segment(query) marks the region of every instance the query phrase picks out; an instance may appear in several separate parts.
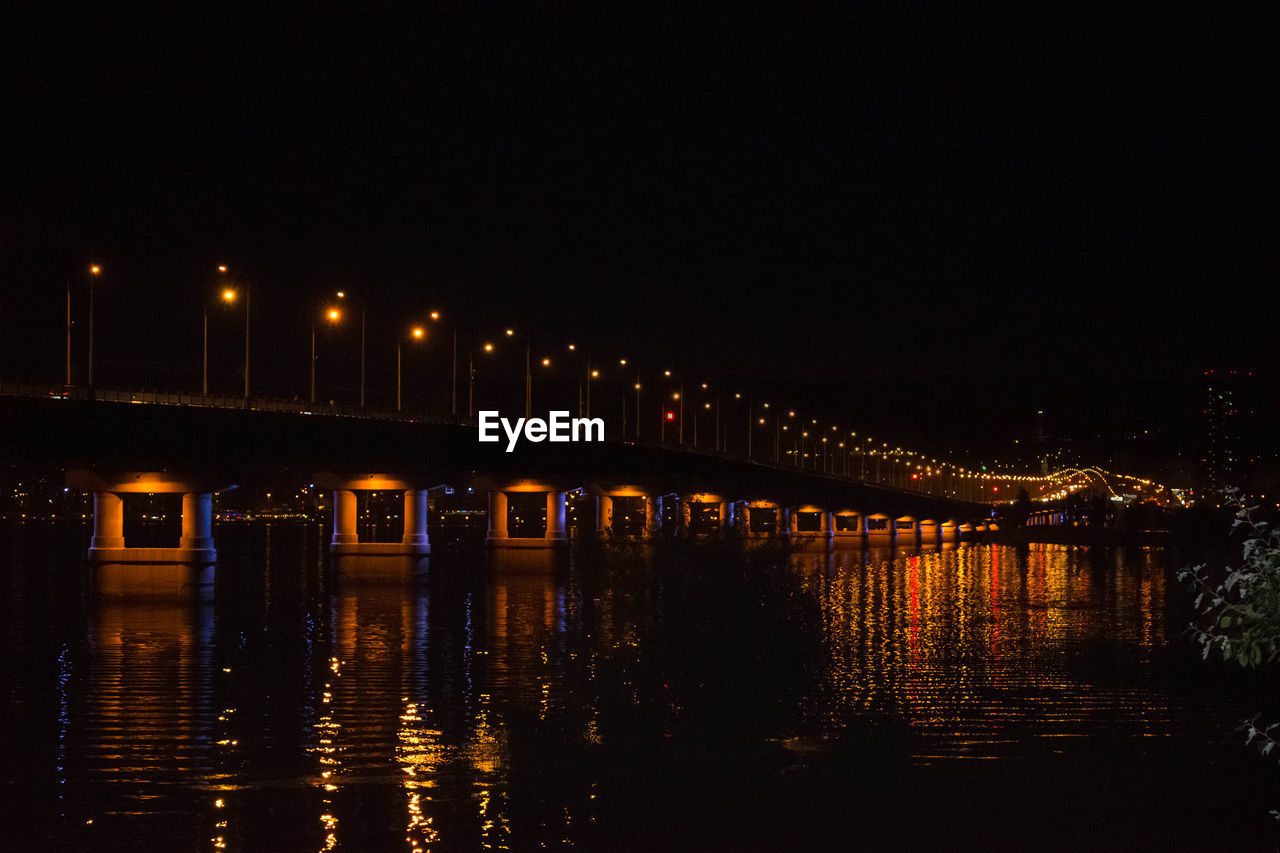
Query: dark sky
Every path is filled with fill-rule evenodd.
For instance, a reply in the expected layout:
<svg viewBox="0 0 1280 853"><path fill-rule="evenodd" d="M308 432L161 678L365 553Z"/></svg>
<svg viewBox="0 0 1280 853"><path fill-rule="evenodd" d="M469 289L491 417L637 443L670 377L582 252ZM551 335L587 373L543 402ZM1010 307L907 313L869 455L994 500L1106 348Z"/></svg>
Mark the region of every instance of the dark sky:
<svg viewBox="0 0 1280 853"><path fill-rule="evenodd" d="M607 4L422 4L411 14L387 3L339 13L266 9L235 18L219 5L179 6L162 18L128 17L106 5L93 17L56 16L29 2L4 20L3 180L0 185L0 376L59 378L66 277L83 322L83 270L91 253L106 269L98 292L100 381L174 388L198 381L201 300L213 291L212 267L225 262L254 287L257 373L274 392L305 391L310 316L335 288L368 293L375 382L384 395L394 371L392 337L403 320L437 305L479 336L512 323L537 336L778 395L847 422L924 443L944 429L964 443L999 442L1032 429L1032 409L1048 408L1055 430L1083 432L1158 423L1190 432L1187 386L1204 366L1244 366L1275 376L1276 15L1124 4L1124 9L894 4L842 6L839 13L758 6L661 14ZM235 384L235 318L214 316L218 382Z"/></svg>

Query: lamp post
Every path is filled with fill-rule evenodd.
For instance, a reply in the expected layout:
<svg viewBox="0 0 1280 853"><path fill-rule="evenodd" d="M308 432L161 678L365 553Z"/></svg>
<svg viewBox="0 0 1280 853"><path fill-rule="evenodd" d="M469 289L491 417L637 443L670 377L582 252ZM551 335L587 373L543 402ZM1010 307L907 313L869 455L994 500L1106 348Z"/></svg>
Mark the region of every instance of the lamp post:
<svg viewBox="0 0 1280 853"><path fill-rule="evenodd" d="M715 426L715 448L717 452L721 452L724 448L722 447L720 409L720 395L716 394L714 410Z"/></svg>
<svg viewBox="0 0 1280 853"><path fill-rule="evenodd" d="M474 394L475 382L474 353L469 350L468 359L468 371L469 381L468 404L468 421L474 420ZM483 343L482 350L486 353L491 353L494 349L494 345L489 342Z"/></svg>
<svg viewBox="0 0 1280 853"><path fill-rule="evenodd" d="M531 374L531 337L528 335L520 335L526 344L525 361L525 418L528 419L531 415L531 389L532 385ZM514 330L509 328L505 330L506 336L514 338L516 334Z"/></svg>
<svg viewBox="0 0 1280 853"><path fill-rule="evenodd" d="M684 421L683 417L684 409L684 387L682 381L680 385L680 390L676 396L679 402L678 437L678 444L683 447L683 427Z"/></svg>
<svg viewBox="0 0 1280 853"><path fill-rule="evenodd" d="M634 388L636 396L635 411L635 436L638 441L640 437L640 431L641 419L640 415L641 409L641 394L642 384L638 373L635 381Z"/></svg>
<svg viewBox="0 0 1280 853"><path fill-rule="evenodd" d="M250 396L250 320L251 316L250 305L250 288L245 284L245 352L244 375L244 397L246 401L246 406Z"/></svg>
<svg viewBox="0 0 1280 853"><path fill-rule="evenodd" d="M620 395L620 404L619 439L625 440L627 432L626 405L627 399L626 389L623 385ZM619 359L618 364L620 368L626 368L628 364L627 358ZM635 414L635 419L639 422L639 407L637 403ZM620 376L623 370L619 370Z"/></svg>
<svg viewBox="0 0 1280 853"><path fill-rule="evenodd" d="M93 360L94 354L94 284L101 272L100 266L95 263L89 266L89 335L88 358L88 384L91 389L94 384Z"/></svg>
<svg viewBox="0 0 1280 853"><path fill-rule="evenodd" d="M310 402L314 405L316 394L316 325L314 319L311 328L311 360L310 383ZM341 320L341 312L335 308L328 308L325 313L326 318L331 324L335 324Z"/></svg>
<svg viewBox="0 0 1280 853"><path fill-rule="evenodd" d="M243 378L244 382L243 395L247 405L250 394L250 292L248 285L243 285L245 309L245 345ZM224 285L223 296L224 301L231 302L237 298L237 292L234 287ZM220 265L217 271L224 276L227 272L226 265ZM207 314L206 317L206 353L205 360L207 364Z"/></svg>
<svg viewBox="0 0 1280 853"><path fill-rule="evenodd" d="M71 355L72 351L71 342L71 332L72 328L71 313L71 298L70 277L68 277L66 284L66 313L65 328L66 332L65 353L65 385L69 387L72 383L72 376Z"/></svg>
<svg viewBox="0 0 1280 853"><path fill-rule="evenodd" d="M366 404L366 338L367 300L361 296L359 300L361 309L361 336L360 359L360 407L364 408ZM346 291L338 291L336 295L340 299L346 299Z"/></svg>
<svg viewBox="0 0 1280 853"><path fill-rule="evenodd" d="M208 396L208 384L207 380L208 366L208 300L202 300L203 328L202 357L202 396ZM221 294L222 300L227 303L234 302L236 295L235 289L224 287ZM222 274L226 274L226 266L220 265L217 270Z"/></svg>
<svg viewBox="0 0 1280 853"><path fill-rule="evenodd" d="M402 411L402 398L401 394L402 388L402 340L397 339L397 367L396 390L396 399L397 411ZM411 329L410 334L412 340L421 340L425 335L425 330L420 326L416 326Z"/></svg>
<svg viewBox="0 0 1280 853"><path fill-rule="evenodd" d="M457 325L450 321L449 326L451 333L450 378L449 386L450 398L447 410L450 417L456 418L457 414ZM440 321L442 316L440 310L432 310L428 315L431 322L436 323Z"/></svg>
<svg viewBox="0 0 1280 853"><path fill-rule="evenodd" d="M672 394L672 400L678 403L678 419L677 442L678 446L683 446L683 422L684 403L683 382L679 386L680 390ZM666 418L670 420L676 418Z"/></svg>

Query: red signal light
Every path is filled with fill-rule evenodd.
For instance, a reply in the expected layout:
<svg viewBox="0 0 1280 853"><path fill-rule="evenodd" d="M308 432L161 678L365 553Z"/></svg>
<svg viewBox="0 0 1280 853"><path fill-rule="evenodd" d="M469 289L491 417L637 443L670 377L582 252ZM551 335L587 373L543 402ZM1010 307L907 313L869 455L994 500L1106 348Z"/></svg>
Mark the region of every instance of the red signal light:
<svg viewBox="0 0 1280 853"><path fill-rule="evenodd" d="M666 421L675 421L675 413L667 410L666 415Z"/></svg>

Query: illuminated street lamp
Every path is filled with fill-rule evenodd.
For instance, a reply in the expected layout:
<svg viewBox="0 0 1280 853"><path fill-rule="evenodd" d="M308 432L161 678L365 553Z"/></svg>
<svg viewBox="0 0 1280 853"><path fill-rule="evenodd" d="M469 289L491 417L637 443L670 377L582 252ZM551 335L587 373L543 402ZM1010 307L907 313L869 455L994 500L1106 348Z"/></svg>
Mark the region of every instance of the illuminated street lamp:
<svg viewBox="0 0 1280 853"><path fill-rule="evenodd" d="M94 383L93 361L94 349L94 302L93 298L94 284L101 272L100 266L95 263L90 265L89 270L89 335L88 358L88 384L91 388Z"/></svg>
<svg viewBox="0 0 1280 853"><path fill-rule="evenodd" d="M367 300L362 297L359 299L361 308L361 338L360 361L360 404L361 408L365 407L366 401L366 360ZM348 296L345 291L338 291L336 295L340 299L344 299Z"/></svg>
<svg viewBox="0 0 1280 853"><path fill-rule="evenodd" d="M310 402L314 405L316 394L316 324L313 319L311 329L311 361ZM339 309L331 307L324 312L325 319L331 324L335 324L341 321L341 313Z"/></svg>
<svg viewBox="0 0 1280 853"><path fill-rule="evenodd" d="M641 407L641 396L642 384L639 375L637 375L637 380L634 385L636 397L635 410L635 436L637 440L640 438L640 429L641 419L640 415Z"/></svg>
<svg viewBox="0 0 1280 853"><path fill-rule="evenodd" d="M468 374L469 380L468 403L468 420L474 420L474 392L475 382L474 353L469 351L468 360ZM494 345L490 342L483 343L482 350L486 353L492 353L494 350Z"/></svg>
<svg viewBox="0 0 1280 853"><path fill-rule="evenodd" d="M207 380L208 368L208 304L206 300L202 300L203 328L202 359L202 396L208 396L208 384ZM224 285L221 294L221 298L224 303L233 303L236 299L236 291L232 288ZM224 265L219 265L217 269L219 274L219 281L226 273L228 268Z"/></svg>
<svg viewBox="0 0 1280 853"><path fill-rule="evenodd" d="M396 389L397 411L402 411L402 398L401 394L402 386L402 345L403 341L398 339L397 342L397 372ZM416 326L411 329L410 334L410 340L419 341L425 338L425 329L420 326Z"/></svg>
<svg viewBox="0 0 1280 853"><path fill-rule="evenodd" d="M243 286L245 311L245 347L243 377L244 381L243 395L247 403L250 394L250 290L247 284ZM234 287L224 284L222 296L225 302L234 302L239 295ZM218 268L219 275L224 277L227 273L227 267L221 264Z"/></svg>
<svg viewBox="0 0 1280 853"><path fill-rule="evenodd" d="M519 335L526 343L525 364L525 418L528 419L531 415L531 392L532 388L531 353L531 336L523 334ZM504 333L509 338L515 338L517 335L514 329L508 328ZM549 366L549 361L544 358L544 366Z"/></svg>

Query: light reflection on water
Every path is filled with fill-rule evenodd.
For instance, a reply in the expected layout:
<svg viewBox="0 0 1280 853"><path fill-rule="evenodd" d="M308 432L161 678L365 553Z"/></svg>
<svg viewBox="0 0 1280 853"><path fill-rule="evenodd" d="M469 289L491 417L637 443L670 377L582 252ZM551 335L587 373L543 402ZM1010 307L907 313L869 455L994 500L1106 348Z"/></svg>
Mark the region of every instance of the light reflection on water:
<svg viewBox="0 0 1280 853"><path fill-rule="evenodd" d="M61 739L58 766L31 763L25 774L56 779L58 820L37 837L84 849L494 849L593 845L642 819L628 813L662 797L627 780L654 755L657 769L695 754L698 774L714 753L692 721L716 708L718 638L696 633L725 593L680 583L641 549L624 556L577 555L567 572L484 574L476 564L436 567L442 578L414 588L331 586L287 539L278 535L269 575L258 579L268 561L227 566L213 606L93 603L64 689L50 707L48 725ZM798 712L740 728L753 742L733 745L747 772L775 783L809 755L824 754L864 720L888 721L909 764L922 767L964 759L1036 760L1089 753L1101 744L1184 738L1208 765L1229 755L1241 711L1238 697L1170 682L1168 644L1182 645L1181 623L1171 625L1170 575L1161 551L967 546L915 551L847 550L783 557L797 597L761 599L758 607L812 606L818 633L808 658L783 662L807 674L776 689ZM769 671L772 639L744 636L743 654L766 656L726 675L731 703L739 682ZM753 697L770 696L770 675L760 675ZM748 614L745 632L771 625ZM805 623L801 610L777 624ZM779 743L787 747L781 760L766 750Z"/></svg>
<svg viewBox="0 0 1280 853"><path fill-rule="evenodd" d="M1054 752L1069 748L1059 743L1027 745L1029 740L1099 736L1158 737L1180 733L1202 717L1203 697L1186 697L1187 708L1165 691L1156 653L1168 635L1167 573L1158 552L1140 550L1093 559L1084 550L1038 544L1022 549L989 545L949 550L891 554L875 550L794 556L794 563L821 603L825 649L820 665L820 686L808 708L818 726L837 731L851 716L871 712L905 720L919 741L915 759L1021 757L1037 745ZM1222 718L1228 737L1239 714Z"/></svg>

